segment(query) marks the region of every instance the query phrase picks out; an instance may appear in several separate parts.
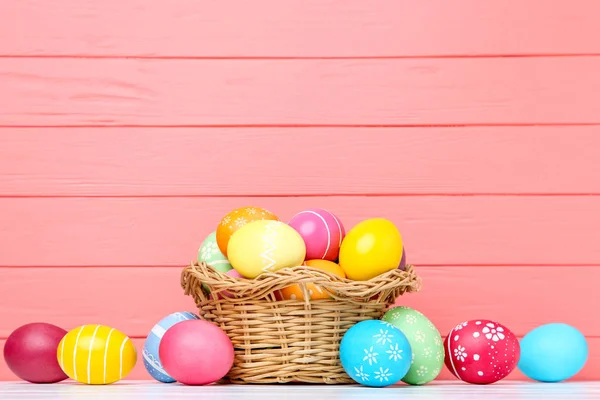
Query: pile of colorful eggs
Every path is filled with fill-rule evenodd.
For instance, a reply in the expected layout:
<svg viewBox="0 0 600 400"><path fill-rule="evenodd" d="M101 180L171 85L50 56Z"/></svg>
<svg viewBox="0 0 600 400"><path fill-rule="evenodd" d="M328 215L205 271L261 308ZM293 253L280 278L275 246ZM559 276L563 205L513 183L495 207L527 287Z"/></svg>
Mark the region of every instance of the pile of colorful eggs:
<svg viewBox="0 0 600 400"><path fill-rule="evenodd" d="M419 311L403 306L389 308L380 320L367 320L355 324L343 336L340 345L340 361L347 374L360 385L381 387L403 382L413 385L423 385L436 379L445 365L454 376L467 383L478 384L494 383L506 377L517 367L529 378L546 383L567 380L579 372L587 361L588 349L585 337L572 326L556 323L543 325L531 331L521 341L505 326L492 320L478 319L460 323L443 338L435 325ZM198 252L198 260L238 279L253 279L264 273L303 265L353 280L367 280L397 268L406 269L406 255L401 234L393 223L383 218L368 219L358 223L347 234L341 221L335 214L323 209L302 210L285 223L272 213L262 208L244 207L232 211L222 218L217 228L203 242ZM131 339L119 330L103 325L83 325L68 331L49 323L31 323L16 329L7 339L4 349L5 361L14 374L24 380L35 383L54 383L70 378L84 384L110 384L125 378L137 363L137 351ZM234 362L233 343L221 328L189 312L174 312L156 323L147 337L142 352L143 363L148 373L159 382L201 385L217 382L229 372ZM307 300L297 284L280 290L278 299ZM327 292L313 285L307 293L312 301L331 298Z"/></svg>
<svg viewBox="0 0 600 400"><path fill-rule="evenodd" d="M353 280L367 280L394 269L405 269L406 257L400 232L392 222L383 218L374 218L361 221L346 234L344 226L340 219L330 211L323 209L311 209L300 211L290 219L288 223L282 222L273 212L257 207L242 207L232 211L223 217L217 227L202 243L198 252L198 261L203 262L228 275L236 278L253 279L266 272L274 272L284 268L299 266L303 265ZM283 289L275 295L287 300L304 300L304 295L298 284ZM330 298L321 288L309 285L308 292L311 300Z"/></svg>

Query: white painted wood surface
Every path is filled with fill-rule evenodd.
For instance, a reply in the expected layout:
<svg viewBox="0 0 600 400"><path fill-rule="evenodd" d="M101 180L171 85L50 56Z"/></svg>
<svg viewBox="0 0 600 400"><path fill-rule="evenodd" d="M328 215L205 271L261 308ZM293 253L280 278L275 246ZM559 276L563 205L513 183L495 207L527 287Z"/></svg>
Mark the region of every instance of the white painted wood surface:
<svg viewBox="0 0 600 400"><path fill-rule="evenodd" d="M485 386L471 385L455 381L448 382L440 381L420 387L401 385L385 388L372 388L350 385L218 385L190 387L177 384L164 384L149 382L123 381L117 384L102 386L88 386L67 381L63 383L48 385L36 385L20 382L10 382L0 383L0 400L25 400L42 399L55 400L70 399L92 400L104 399L117 400L188 399L235 400L255 399L300 400L314 399L327 400L357 400L373 398L378 400L441 399L448 400L463 399L575 399L579 400L600 399L600 382L569 382L554 384L548 384L529 382L502 382Z"/></svg>

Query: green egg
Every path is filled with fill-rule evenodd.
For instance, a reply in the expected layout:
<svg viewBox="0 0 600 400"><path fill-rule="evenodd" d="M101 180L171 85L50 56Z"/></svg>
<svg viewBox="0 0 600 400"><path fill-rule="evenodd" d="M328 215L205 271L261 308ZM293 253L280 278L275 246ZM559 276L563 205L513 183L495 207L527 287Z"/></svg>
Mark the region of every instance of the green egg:
<svg viewBox="0 0 600 400"><path fill-rule="evenodd" d="M208 235L202 243L199 249L197 258L199 263L203 261L217 270L223 273L225 273L233 269L233 268L226 256L219 249L216 239L216 231L214 231ZM202 286L208 294L210 290L206 284L202 283Z"/></svg>
<svg viewBox="0 0 600 400"><path fill-rule="evenodd" d="M205 262L219 271L225 273L233 268L226 256L221 252L217 244L216 237L216 231L214 231L208 235L202 243L198 251L198 256L197 258L199 262Z"/></svg>
<svg viewBox="0 0 600 400"><path fill-rule="evenodd" d="M428 318L418 311L405 306L398 306L392 308L385 313L382 320L400 329L406 336L411 346L413 356L413 360L410 368L406 375L402 378L403 382L413 385L422 385L432 381L439 375L443 367L445 354L442 339L438 330Z"/></svg>

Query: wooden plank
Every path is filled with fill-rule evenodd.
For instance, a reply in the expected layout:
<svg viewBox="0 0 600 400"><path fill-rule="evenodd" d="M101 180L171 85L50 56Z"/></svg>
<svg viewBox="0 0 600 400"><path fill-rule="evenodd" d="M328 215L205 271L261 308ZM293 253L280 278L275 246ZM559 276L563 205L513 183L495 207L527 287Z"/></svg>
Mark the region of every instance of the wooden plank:
<svg viewBox="0 0 600 400"><path fill-rule="evenodd" d="M551 322L561 322L571 324L589 336L600 336L600 323L591 323L589 313L580 305L585 293L591 304L600 304L600 294L595 288L600 277L600 267L504 267L418 267L419 274L422 278L423 286L420 292L398 298L397 304L404 305L417 309L430 318L443 335L447 335L457 324L473 319L484 318L501 322L518 335L523 335L539 325ZM568 281L564 278L568 273Z"/></svg>
<svg viewBox="0 0 600 400"><path fill-rule="evenodd" d="M133 337L145 337L155 324L166 315L178 311L187 311L196 312L196 307L192 298L184 295L183 290L180 285L180 275L182 268L169 267L163 268L128 268L35 268L31 269L11 268L0 268L2 275L0 299L1 308L0 315L4 318L0 332L0 338L7 338L14 329L29 322L42 321L55 324L69 330L84 324L104 324L115 328Z"/></svg>
<svg viewBox="0 0 600 400"><path fill-rule="evenodd" d="M600 101L600 57L550 58L406 59L322 60L221 60L57 59L3 59L0 65L0 87L4 88L0 102L0 126L98 126L115 125L138 126L227 125L378 125L561 124L600 123L597 105Z"/></svg>
<svg viewBox="0 0 600 400"><path fill-rule="evenodd" d="M597 1L591 0L558 1L530 0L526 2L515 0L468 0L415 2L408 0L374 0L367 2L360 0L329 1L315 0L225 0L203 3L192 0L163 1L128 0L124 1L64 0L27 0L0 2L0 15L7 16L0 29L0 55L11 55L221 57L355 57L514 54L575 54L600 52L598 41L593 39L600 34L596 18L600 9Z"/></svg>
<svg viewBox="0 0 600 400"><path fill-rule="evenodd" d="M600 382L596 381L547 384L511 380L491 385L469 385L456 381L440 380L420 386L411 386L401 383L388 388L384 391L362 387L357 384L351 385L319 385L305 384L263 385L242 385L218 384L193 387L179 384L160 384L156 382L125 379L117 385L88 387L84 385L77 385L67 382L56 385L39 385L34 388L29 384L21 382L3 382L0 386L1 393L9 395L11 400L53 400L66 397L84 398L92 391L96 397L109 395L120 400L137 400L145 398L167 398L171 400L181 400L203 396L220 399L226 398L261 399L279 398L284 391L286 400L303 400L309 398L318 398L322 400L336 400L341 397L358 396L362 399L394 399L399 397L408 400L429 400L442 398L446 400L462 400L466 398L516 399L529 400L542 398L560 399L564 398L595 399L600 393Z"/></svg>
<svg viewBox="0 0 600 400"><path fill-rule="evenodd" d="M115 128L109 129L87 128L0 128L0 196L21 196L115 195L124 196L169 195L260 195L266 193L276 195L372 194L455 194L470 193L505 194L510 193L531 194L600 193L600 182L594 175L598 165L597 149L600 145L600 126L558 127L533 127L364 128ZM292 150L301 157L289 157Z"/></svg>
<svg viewBox="0 0 600 400"><path fill-rule="evenodd" d="M410 262L419 265L555 265L600 264L600 247L594 245L593 238L600 237L600 196L421 196L266 197L121 198L0 198L0 242L4 248L0 255L0 266L29 266L142 265L182 266L194 259L202 239L215 229L222 217L232 209L248 205L257 205L271 210L285 222L300 210L313 207L324 207L337 214L348 230L360 221L371 217L385 217L396 223L403 235Z"/></svg>
<svg viewBox="0 0 600 400"><path fill-rule="evenodd" d="M196 310L192 297L184 295L179 279L182 268L172 267L140 268L123 267L113 268L0 268L3 279L0 283L0 322L0 338L5 338L17 327L32 321L50 322L69 330L83 324L107 324L135 337L145 337L155 323L171 312ZM539 325L556 321L572 324L588 336L600 336L600 321L589 316L589 312L580 306L583 292L587 294L590 305L600 303L600 293L595 289L600 277L600 267L500 267L418 267L418 272L423 281L423 291L399 297L398 302L424 312L445 336L457 324L470 319L484 318L500 321L519 336ZM569 282L565 285L565 276L568 272Z"/></svg>

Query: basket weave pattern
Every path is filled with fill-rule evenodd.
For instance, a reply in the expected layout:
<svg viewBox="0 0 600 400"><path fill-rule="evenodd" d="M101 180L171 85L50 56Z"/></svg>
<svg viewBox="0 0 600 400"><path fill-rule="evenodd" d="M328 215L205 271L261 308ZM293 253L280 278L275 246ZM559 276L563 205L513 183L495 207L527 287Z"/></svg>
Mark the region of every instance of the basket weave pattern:
<svg viewBox="0 0 600 400"><path fill-rule="evenodd" d="M352 281L306 266L282 269L274 273L265 273L254 279L236 279L228 276L203 263L195 263L182 270L181 283L186 295L193 296L202 318L220 326L232 341L235 351L234 365L226 377L229 383L282 383L293 382L339 384L355 382L344 372L339 359L339 347L342 336L350 327L363 320L380 318L387 308L402 294L420 290L420 281L411 265L404 270L393 270L367 281ZM290 285L299 284L305 299L309 299L307 283L313 283L329 293L333 299L317 300L277 300L275 292ZM218 296L222 292L227 296Z"/></svg>

